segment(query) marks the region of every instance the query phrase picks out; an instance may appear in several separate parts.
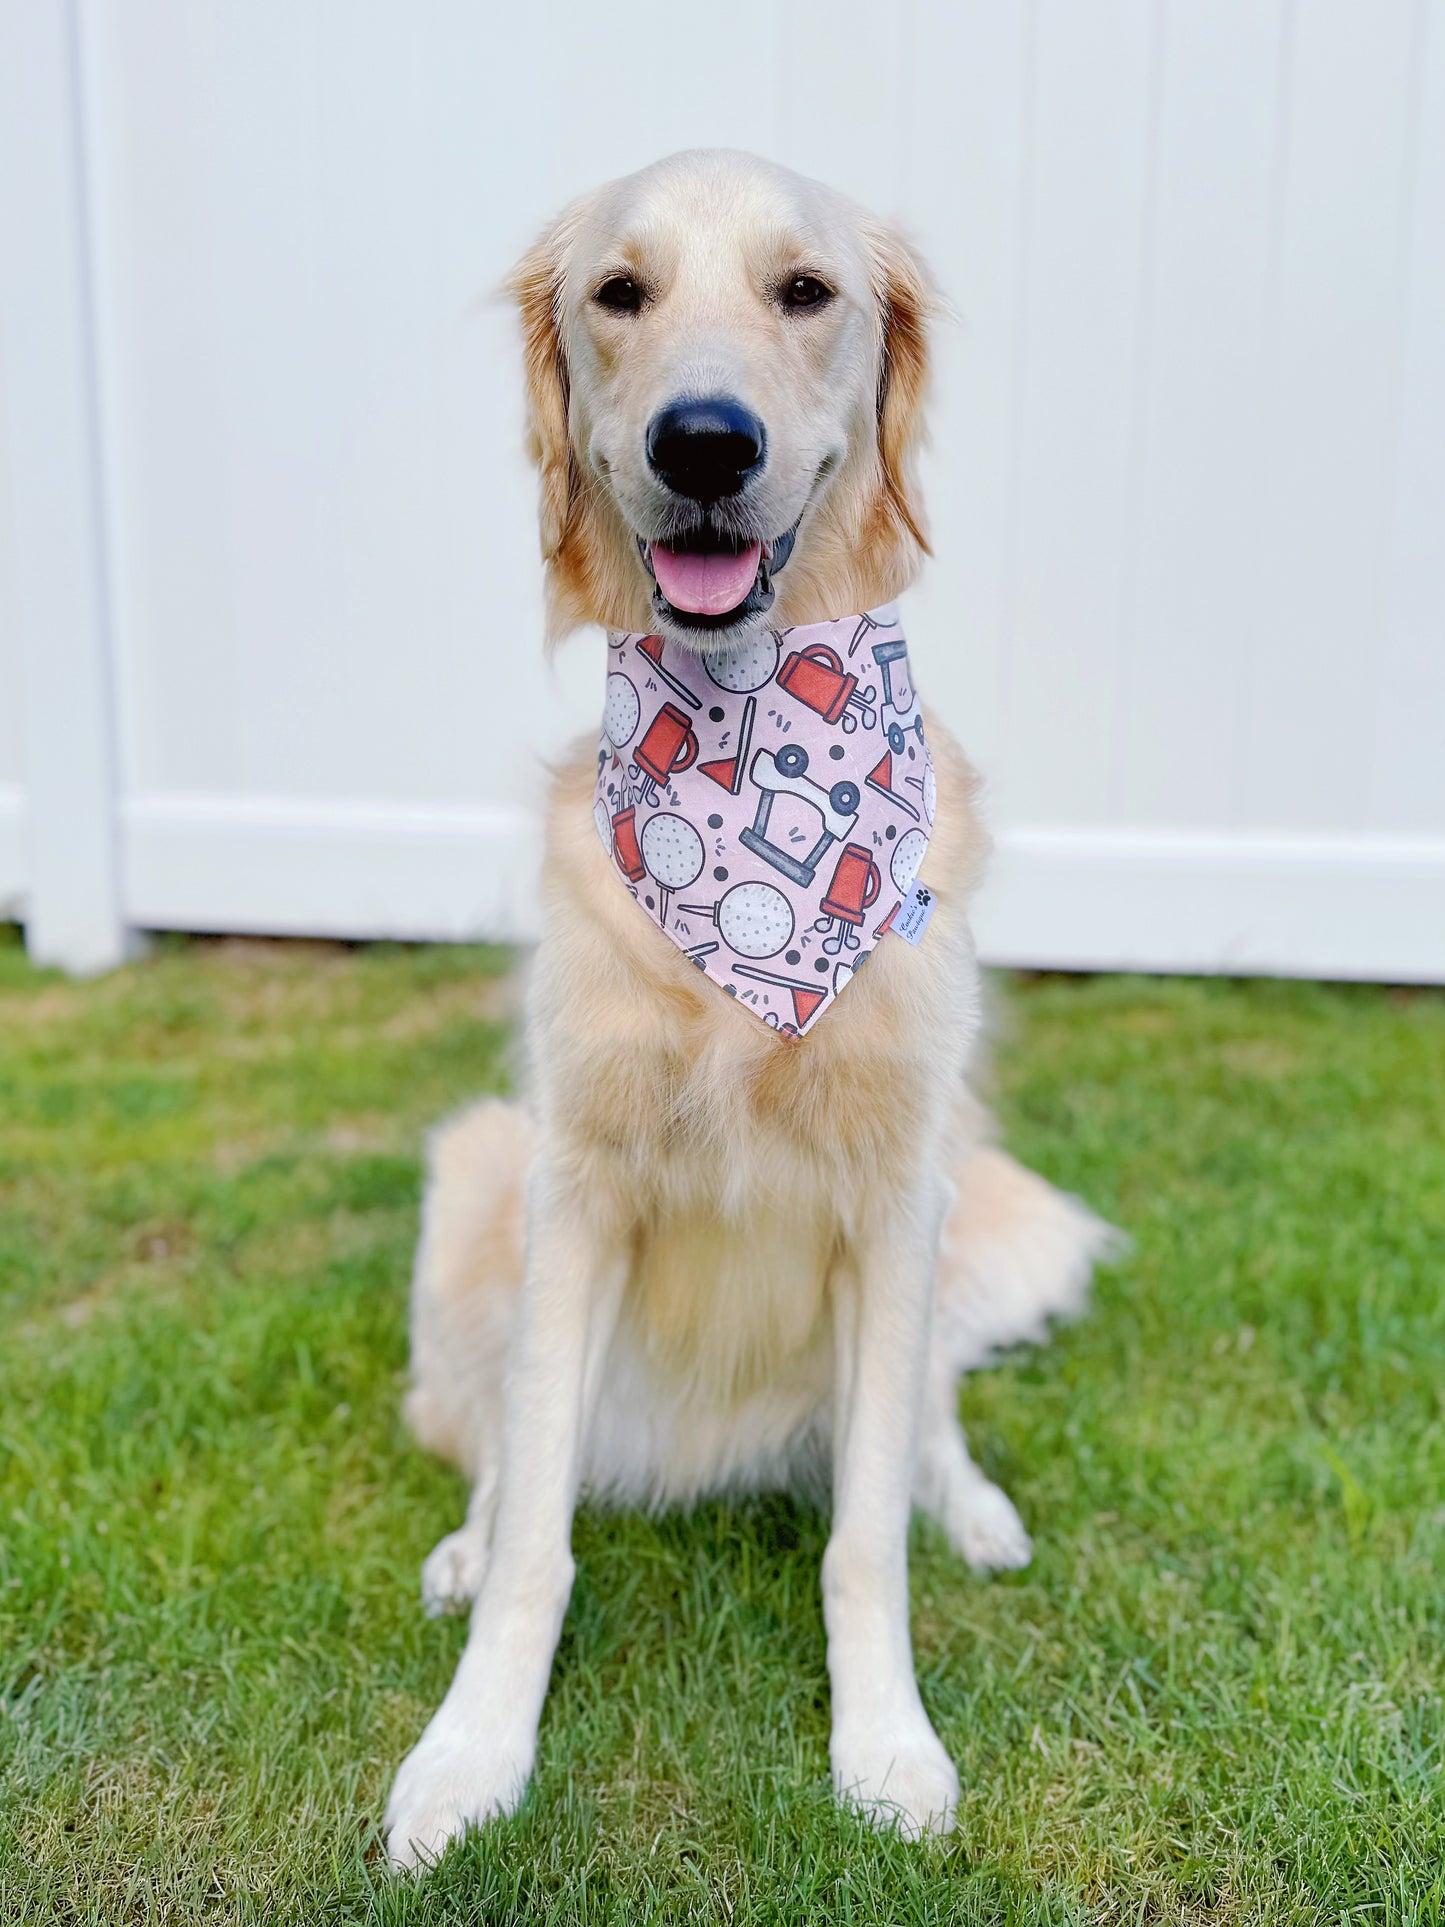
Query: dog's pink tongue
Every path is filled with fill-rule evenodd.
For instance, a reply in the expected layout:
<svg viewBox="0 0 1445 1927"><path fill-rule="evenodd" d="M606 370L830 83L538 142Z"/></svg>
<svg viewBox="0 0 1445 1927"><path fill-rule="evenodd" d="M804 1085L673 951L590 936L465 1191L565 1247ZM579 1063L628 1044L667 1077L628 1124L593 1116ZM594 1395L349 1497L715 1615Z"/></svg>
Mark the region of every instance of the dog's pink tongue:
<svg viewBox="0 0 1445 1927"><path fill-rule="evenodd" d="M713 616L726 613L743 602L754 584L761 556L761 543L755 542L736 554L676 551L660 544L652 544L651 559L655 578L668 602L681 611Z"/></svg>

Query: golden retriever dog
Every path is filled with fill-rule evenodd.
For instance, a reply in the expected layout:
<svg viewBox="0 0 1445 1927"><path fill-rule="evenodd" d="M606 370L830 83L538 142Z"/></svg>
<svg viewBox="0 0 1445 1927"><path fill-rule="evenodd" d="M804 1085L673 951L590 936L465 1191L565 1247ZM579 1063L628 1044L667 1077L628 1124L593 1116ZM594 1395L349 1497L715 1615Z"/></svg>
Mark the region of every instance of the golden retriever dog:
<svg viewBox="0 0 1445 1927"><path fill-rule="evenodd" d="M396 1864L428 1862L469 1825L516 1808L534 1767L540 1712L574 1573L569 1537L578 1494L650 1506L763 1488L831 1489L832 1523L820 1581L832 1699L831 1771L838 1798L911 1836L952 1826L959 1780L919 1698L910 1643L906 1551L911 1507L930 1514L974 1569L1021 1566L1031 1545L1012 1503L972 1464L956 1412L959 1374L1079 1307L1107 1228L998 1150L968 1079L979 1026L979 986L967 910L987 850L970 767L936 716L926 716L937 803L922 873L935 913L917 947L891 933L806 1036L758 1021L638 909L593 826L597 739L582 744L552 779L541 890L543 934L528 990L529 1105L479 1104L435 1138L414 1285L412 1423L421 1442L456 1461L474 1484L466 1521L425 1562L427 1606L472 1605L469 1636L448 1695L397 1774L386 1822ZM729 650L888 604L914 579L927 545L911 462L922 428L933 292L923 265L901 236L828 188L738 152L687 152L605 187L570 206L516 268L552 637L591 623L679 652Z"/></svg>

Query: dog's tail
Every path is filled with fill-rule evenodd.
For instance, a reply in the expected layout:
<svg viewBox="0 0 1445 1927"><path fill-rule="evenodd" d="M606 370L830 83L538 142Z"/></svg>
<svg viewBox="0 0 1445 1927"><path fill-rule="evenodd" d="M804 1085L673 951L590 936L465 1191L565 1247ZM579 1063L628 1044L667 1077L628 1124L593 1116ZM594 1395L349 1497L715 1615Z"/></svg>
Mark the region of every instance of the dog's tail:
<svg viewBox="0 0 1445 1927"><path fill-rule="evenodd" d="M977 1369L1009 1346L1042 1341L1051 1319L1077 1316L1084 1308L1094 1265L1127 1250L1128 1240L1073 1197L1058 1190L994 1146L986 1144L971 1153L958 1175L958 1197L945 1225L940 1255L935 1342L955 1374Z"/></svg>

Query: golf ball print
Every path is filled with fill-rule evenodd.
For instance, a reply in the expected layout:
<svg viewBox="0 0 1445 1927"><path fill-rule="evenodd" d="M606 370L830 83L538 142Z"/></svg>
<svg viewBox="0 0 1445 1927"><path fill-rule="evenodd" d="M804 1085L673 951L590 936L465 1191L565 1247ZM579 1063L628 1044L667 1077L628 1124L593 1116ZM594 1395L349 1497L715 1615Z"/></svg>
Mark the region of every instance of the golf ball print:
<svg viewBox="0 0 1445 1927"><path fill-rule="evenodd" d="M611 854L612 832L610 815L605 801L599 798L594 804L593 819L596 830L604 849Z"/></svg>
<svg viewBox="0 0 1445 1927"><path fill-rule="evenodd" d="M895 887L904 895L911 891L928 846L928 837L920 830L915 828L906 832L895 845L890 862L890 873Z"/></svg>
<svg viewBox="0 0 1445 1927"><path fill-rule="evenodd" d="M791 905L781 890L764 882L746 882L732 887L718 903L715 914L718 927L726 943L739 955L755 960L767 959L781 951L793 935L794 917Z"/></svg>
<svg viewBox="0 0 1445 1927"><path fill-rule="evenodd" d="M734 648L705 652L703 658L707 674L719 688L733 693L746 694L760 689L773 678L779 663L779 640L772 632L765 632L760 637Z"/></svg>
<svg viewBox="0 0 1445 1927"><path fill-rule="evenodd" d="M636 731L640 718L640 701L635 687L627 676L614 672L608 676L604 712L604 732L615 750L619 750L629 742Z"/></svg>
<svg viewBox="0 0 1445 1927"><path fill-rule="evenodd" d="M648 819L641 832L640 845L643 860L654 879L666 889L675 890L691 884L701 872L705 855L702 839L692 824L679 815L669 812L659 812Z"/></svg>

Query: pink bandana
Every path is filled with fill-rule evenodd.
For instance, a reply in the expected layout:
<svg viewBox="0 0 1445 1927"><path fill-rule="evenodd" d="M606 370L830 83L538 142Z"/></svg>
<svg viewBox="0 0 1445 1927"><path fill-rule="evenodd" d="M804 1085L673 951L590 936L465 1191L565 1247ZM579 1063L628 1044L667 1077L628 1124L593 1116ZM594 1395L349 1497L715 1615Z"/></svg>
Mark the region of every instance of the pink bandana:
<svg viewBox="0 0 1445 1927"><path fill-rule="evenodd" d="M597 831L637 904L708 976L770 1026L793 1037L804 1033L842 990L911 897L928 844L936 803L934 775L901 627L892 607L763 635L744 646L698 654L651 635L609 633L609 665L594 807Z"/></svg>

